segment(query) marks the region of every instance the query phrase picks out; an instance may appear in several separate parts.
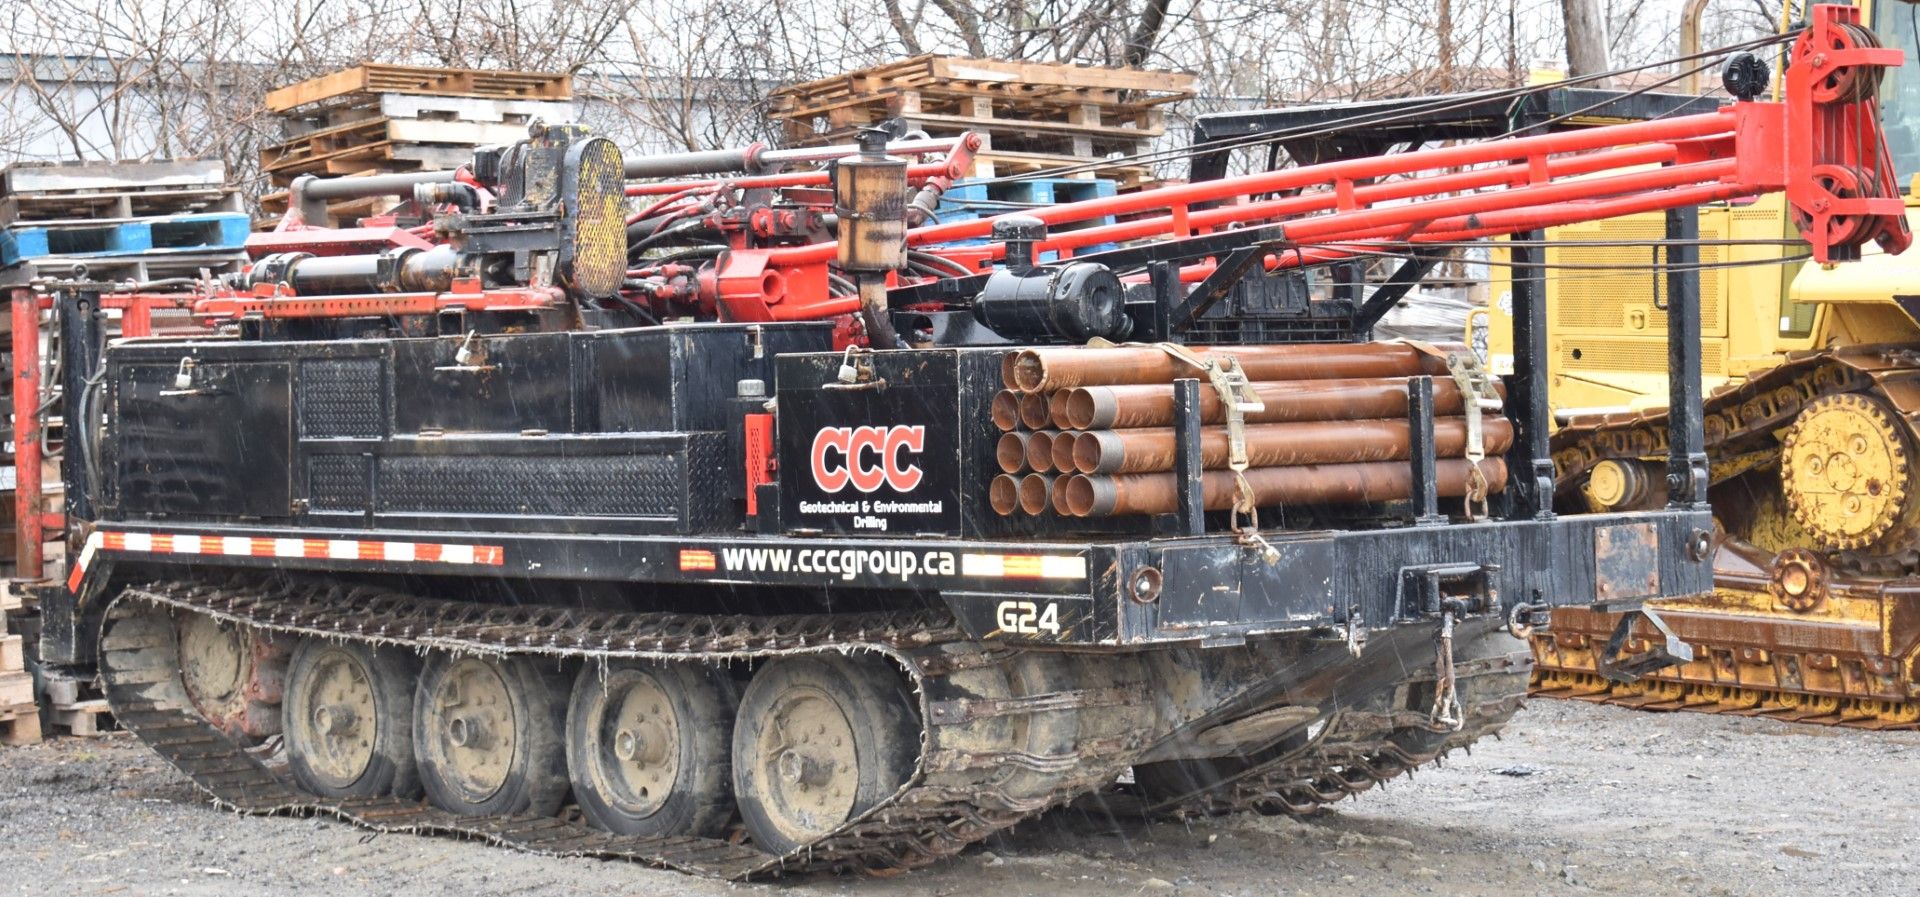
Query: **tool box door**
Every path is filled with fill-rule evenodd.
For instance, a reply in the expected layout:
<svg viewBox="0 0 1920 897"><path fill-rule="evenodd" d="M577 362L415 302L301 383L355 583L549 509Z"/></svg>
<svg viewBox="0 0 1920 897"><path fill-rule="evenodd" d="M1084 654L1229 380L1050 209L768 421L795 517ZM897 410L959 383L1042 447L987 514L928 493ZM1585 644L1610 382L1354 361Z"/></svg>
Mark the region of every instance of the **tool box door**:
<svg viewBox="0 0 1920 897"><path fill-rule="evenodd" d="M110 441L114 496L123 515L161 513L185 516L281 518L291 516L291 366L285 362L201 362L192 371L190 384L180 387L178 365L135 363L117 366Z"/></svg>

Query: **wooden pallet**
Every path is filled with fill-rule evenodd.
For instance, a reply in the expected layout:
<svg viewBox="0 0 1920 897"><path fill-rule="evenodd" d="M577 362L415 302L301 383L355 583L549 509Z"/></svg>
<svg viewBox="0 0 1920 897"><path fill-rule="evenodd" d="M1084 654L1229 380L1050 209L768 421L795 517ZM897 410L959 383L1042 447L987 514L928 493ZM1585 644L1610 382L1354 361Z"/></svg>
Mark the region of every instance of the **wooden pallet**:
<svg viewBox="0 0 1920 897"><path fill-rule="evenodd" d="M571 122L578 118L579 109L571 100L534 100L404 94L377 94L369 96L366 102L344 105L314 107L280 116L289 135L294 136L382 118L404 120L508 124L523 128L536 119L552 123Z"/></svg>
<svg viewBox="0 0 1920 897"><path fill-rule="evenodd" d="M1178 73L968 59L928 55L779 89L770 94L786 145L823 145L847 142L863 127L894 119L940 137L971 131L985 138L985 150L1000 157L975 165L974 176L990 176L1003 169L1023 173L1074 161L1142 153L1166 129L1161 105L1192 96L1194 77ZM1119 172L1122 182L1138 182L1149 174L1142 166Z"/></svg>
<svg viewBox="0 0 1920 897"><path fill-rule="evenodd" d="M990 150L1028 155L1087 158L1136 154L1165 132L1162 104L1192 96L1193 77L1179 73L955 58L928 55L779 89L769 96L787 145L820 145L845 142L862 127L895 119L939 137L970 131L983 135Z"/></svg>
<svg viewBox="0 0 1920 897"><path fill-rule="evenodd" d="M778 88L769 94L777 118L792 115L810 116L844 102L856 102L889 92L919 91L923 95L968 95L1036 103L1093 104L1140 109L1192 97L1195 78L1191 74L1136 69L974 59L927 54L896 62Z"/></svg>
<svg viewBox="0 0 1920 897"><path fill-rule="evenodd" d="M225 177L225 165L217 160L189 160L165 162L20 163L0 169L0 195L191 188L221 185Z"/></svg>
<svg viewBox="0 0 1920 897"><path fill-rule="evenodd" d="M84 218L124 219L162 215L242 211L241 201L236 191L219 186L197 188L57 194L31 194L0 197L0 225Z"/></svg>
<svg viewBox="0 0 1920 897"><path fill-rule="evenodd" d="M41 720L38 705L29 701L22 704L0 707L0 745L17 746L39 744L42 740Z"/></svg>
<svg viewBox="0 0 1920 897"><path fill-rule="evenodd" d="M236 272L250 261L244 252L194 253L139 253L123 256L101 256L83 257L51 256L26 260L18 264L0 269L0 287L23 286L43 277L72 278L78 268L84 267L88 278L104 281L146 281L177 277L198 277L202 271L215 275ZM58 481L58 477L42 480L50 484Z"/></svg>
<svg viewBox="0 0 1920 897"><path fill-rule="evenodd" d="M65 734L77 737L95 737L115 730L110 707L106 699L92 699L79 702L67 707L56 707L51 711L52 723L58 730L65 729Z"/></svg>
<svg viewBox="0 0 1920 897"><path fill-rule="evenodd" d="M242 211L239 195L223 184L226 169L220 161L200 161L145 163L96 163L45 165L17 165L0 171L0 224L84 218L129 218L177 214Z"/></svg>
<svg viewBox="0 0 1920 897"><path fill-rule="evenodd" d="M364 171L429 170L423 158L408 159L405 150L421 146L462 147L470 157L470 147L511 143L526 136L523 126L500 123L377 119L309 133L260 151L261 169L278 179L307 174L341 175ZM382 163L408 161L408 167L393 167Z"/></svg>
<svg viewBox="0 0 1920 897"><path fill-rule="evenodd" d="M35 700L32 676L23 669L17 669L12 671L0 672L0 708L13 707L22 704L32 704ZM9 636L15 639L19 636Z"/></svg>
<svg viewBox="0 0 1920 897"><path fill-rule="evenodd" d="M565 100L573 97L571 74L366 64L311 79L268 92L264 102L270 112L287 112L318 103L351 101L363 95L393 93L519 99Z"/></svg>
<svg viewBox="0 0 1920 897"><path fill-rule="evenodd" d="M92 682L60 677L50 677L46 684L46 699L51 708L50 715L55 731L64 729L66 734L78 737L93 737L114 730L110 706Z"/></svg>

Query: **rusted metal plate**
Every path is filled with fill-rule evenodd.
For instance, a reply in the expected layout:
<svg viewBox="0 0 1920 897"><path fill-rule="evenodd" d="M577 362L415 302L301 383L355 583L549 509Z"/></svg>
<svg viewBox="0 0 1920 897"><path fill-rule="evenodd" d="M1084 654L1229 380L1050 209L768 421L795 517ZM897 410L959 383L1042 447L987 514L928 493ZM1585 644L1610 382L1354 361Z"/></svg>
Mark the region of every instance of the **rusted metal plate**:
<svg viewBox="0 0 1920 897"><path fill-rule="evenodd" d="M1595 530L1594 544L1596 593L1600 600L1613 600L1652 597L1659 594L1659 541L1655 525L1651 523L1627 523L1601 527Z"/></svg>

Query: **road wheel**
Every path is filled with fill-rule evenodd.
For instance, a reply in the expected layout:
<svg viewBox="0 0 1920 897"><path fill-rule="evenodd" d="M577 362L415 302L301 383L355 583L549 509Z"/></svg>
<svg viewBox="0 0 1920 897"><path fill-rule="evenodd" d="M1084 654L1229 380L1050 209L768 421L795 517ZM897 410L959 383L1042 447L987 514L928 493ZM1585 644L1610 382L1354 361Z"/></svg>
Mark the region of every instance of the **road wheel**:
<svg viewBox="0 0 1920 897"><path fill-rule="evenodd" d="M309 638L295 649L288 670L283 727L293 776L308 791L326 797L418 796L419 786L413 743L413 698L420 664L411 652Z"/></svg>
<svg viewBox="0 0 1920 897"><path fill-rule="evenodd" d="M876 657L823 656L775 659L758 670L742 697L733 737L733 780L743 822L756 844L766 851L783 854L812 842L891 796L913 773L920 740L920 726L906 681L887 661Z"/></svg>
<svg viewBox="0 0 1920 897"><path fill-rule="evenodd" d="M205 720L242 746L250 746L280 732L280 707L288 657L283 645L250 628L190 612L177 617L175 632L182 683L191 703Z"/></svg>
<svg viewBox="0 0 1920 897"><path fill-rule="evenodd" d="M566 725L563 678L528 658L487 658L440 654L426 660L415 696L414 739L423 788L433 805L464 815L526 814L552 815L568 793L562 734Z"/></svg>
<svg viewBox="0 0 1920 897"><path fill-rule="evenodd" d="M577 677L569 706L567 726L568 769L575 797L586 816L599 828L625 835L661 836L670 835L719 836L732 818L731 737L738 698L732 682L722 671L691 665L588 664Z"/></svg>

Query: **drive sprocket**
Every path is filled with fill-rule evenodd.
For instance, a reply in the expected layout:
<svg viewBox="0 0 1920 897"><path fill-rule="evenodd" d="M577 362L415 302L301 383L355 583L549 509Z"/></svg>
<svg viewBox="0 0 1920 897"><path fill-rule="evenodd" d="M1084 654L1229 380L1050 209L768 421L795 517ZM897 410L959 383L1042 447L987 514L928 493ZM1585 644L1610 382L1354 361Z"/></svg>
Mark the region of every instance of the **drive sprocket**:
<svg viewBox="0 0 1920 897"><path fill-rule="evenodd" d="M1910 440L1905 423L1878 398L1856 393L1823 395L1809 402L1787 429L1782 444L1780 473L1783 492L1795 519L1822 550L1870 552L1876 545L1897 541L1912 524L1915 486Z"/></svg>

